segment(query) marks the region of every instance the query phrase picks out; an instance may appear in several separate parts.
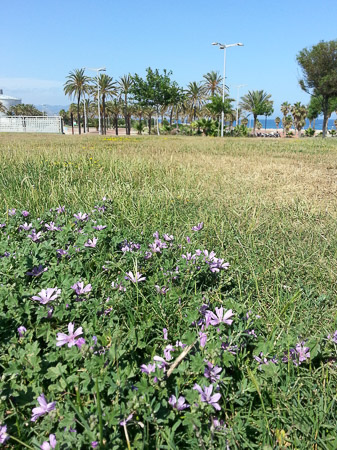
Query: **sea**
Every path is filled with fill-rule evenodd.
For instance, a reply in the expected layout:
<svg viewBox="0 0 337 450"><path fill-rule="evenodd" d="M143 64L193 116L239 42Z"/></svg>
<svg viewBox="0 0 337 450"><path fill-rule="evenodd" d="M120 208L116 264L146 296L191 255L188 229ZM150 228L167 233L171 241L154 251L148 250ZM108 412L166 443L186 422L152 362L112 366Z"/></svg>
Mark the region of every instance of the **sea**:
<svg viewBox="0 0 337 450"><path fill-rule="evenodd" d="M274 119L270 119L270 118L265 121L265 119L261 116L258 118L262 125L262 129L275 129L277 128ZM315 129L318 130L322 130L323 124L323 118L319 118L315 120ZM328 121L328 130L335 129L336 129L334 122L335 118L330 118ZM306 123L304 127L302 128L306 129L309 128L309 122L306 118ZM251 128L253 127L253 121L252 118L248 124L248 127ZM279 125L279 128L283 129L282 128L282 121ZM235 123L234 121L234 125L235 127ZM313 128L313 124L312 122L312 126ZM266 122L266 127L265 125Z"/></svg>

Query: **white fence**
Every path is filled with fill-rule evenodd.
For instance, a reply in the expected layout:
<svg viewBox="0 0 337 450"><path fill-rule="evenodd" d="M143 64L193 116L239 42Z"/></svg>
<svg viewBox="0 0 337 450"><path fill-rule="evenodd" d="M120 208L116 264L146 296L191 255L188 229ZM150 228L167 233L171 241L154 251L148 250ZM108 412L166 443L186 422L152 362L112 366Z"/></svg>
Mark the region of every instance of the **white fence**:
<svg viewBox="0 0 337 450"><path fill-rule="evenodd" d="M12 116L8 117L0 117L0 132L20 132L43 133L63 133L62 118L59 116Z"/></svg>

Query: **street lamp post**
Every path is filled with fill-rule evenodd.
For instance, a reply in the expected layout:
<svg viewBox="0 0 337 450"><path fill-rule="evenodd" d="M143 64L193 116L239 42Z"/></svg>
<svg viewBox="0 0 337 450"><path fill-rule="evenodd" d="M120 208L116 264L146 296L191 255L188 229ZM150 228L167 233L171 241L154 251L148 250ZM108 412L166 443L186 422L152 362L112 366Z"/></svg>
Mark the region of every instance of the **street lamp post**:
<svg viewBox="0 0 337 450"><path fill-rule="evenodd" d="M213 42L212 45L218 45L221 50L224 50L224 64L223 83L223 87L222 100L224 104L225 94L225 82L226 62L226 49L230 47L239 46L243 46L243 44L241 43L227 44L222 44L217 42ZM221 137L223 137L224 129L224 112L222 109L222 113L221 132Z"/></svg>
<svg viewBox="0 0 337 450"><path fill-rule="evenodd" d="M97 73L97 77L98 95L98 109L99 127L99 135L103 134L102 133L101 128L101 123L100 106L100 100L99 85L99 81L98 76L99 78L99 72L104 71L106 71L106 68L88 68L88 70L96 71Z"/></svg>
<svg viewBox="0 0 337 450"><path fill-rule="evenodd" d="M242 87L247 86L247 84L243 84L236 86L237 88L237 94L236 111L236 126L238 126L238 109L239 93L239 89Z"/></svg>

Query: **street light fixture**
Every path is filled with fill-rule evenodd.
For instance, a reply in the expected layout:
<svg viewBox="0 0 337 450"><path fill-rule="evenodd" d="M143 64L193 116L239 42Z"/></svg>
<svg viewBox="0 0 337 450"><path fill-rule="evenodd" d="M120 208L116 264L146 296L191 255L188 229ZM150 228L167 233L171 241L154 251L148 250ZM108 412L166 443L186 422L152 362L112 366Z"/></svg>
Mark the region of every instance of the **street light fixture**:
<svg viewBox="0 0 337 450"><path fill-rule="evenodd" d="M222 50L224 50L224 63L223 82L223 87L222 100L224 104L225 92L225 80L226 60L226 49L230 47L241 46L245 45L242 43L226 44L222 44L218 42L213 42L212 45L217 45ZM222 114L221 133L221 137L223 137L224 129L224 112L222 109Z"/></svg>
<svg viewBox="0 0 337 450"><path fill-rule="evenodd" d="M100 107L100 103L99 86L99 82L98 78L99 76L99 72L106 71L106 68L104 67L102 68L88 68L88 70L95 71L97 72L97 77L98 95L98 108L99 126L99 135L103 134L102 133L101 128L101 122Z"/></svg>

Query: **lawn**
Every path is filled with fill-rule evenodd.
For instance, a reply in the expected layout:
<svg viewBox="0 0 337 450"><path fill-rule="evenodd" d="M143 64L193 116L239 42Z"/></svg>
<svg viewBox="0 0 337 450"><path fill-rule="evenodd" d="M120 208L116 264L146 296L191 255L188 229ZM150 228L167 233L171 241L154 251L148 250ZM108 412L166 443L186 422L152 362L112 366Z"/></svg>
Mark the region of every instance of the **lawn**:
<svg viewBox="0 0 337 450"><path fill-rule="evenodd" d="M0 225L0 344L0 437L9 448L38 448L54 434L59 449L88 448L242 448L337 448L336 414L337 272L336 196L337 192L337 142L333 139L255 139L176 137L130 137L7 135L0 135ZM51 405L33 416L42 393Z"/></svg>

